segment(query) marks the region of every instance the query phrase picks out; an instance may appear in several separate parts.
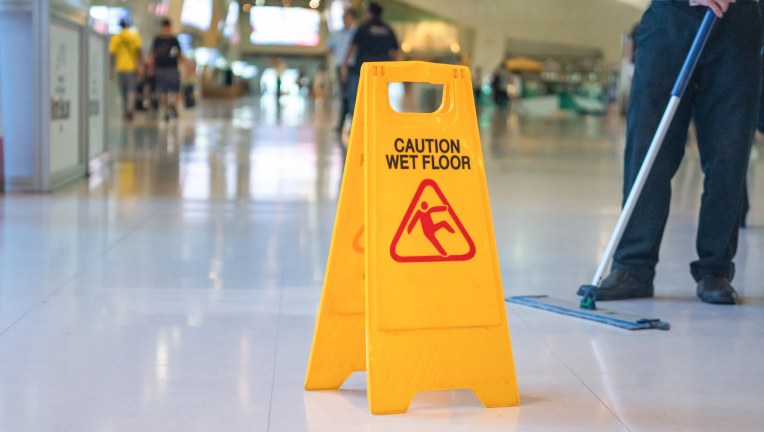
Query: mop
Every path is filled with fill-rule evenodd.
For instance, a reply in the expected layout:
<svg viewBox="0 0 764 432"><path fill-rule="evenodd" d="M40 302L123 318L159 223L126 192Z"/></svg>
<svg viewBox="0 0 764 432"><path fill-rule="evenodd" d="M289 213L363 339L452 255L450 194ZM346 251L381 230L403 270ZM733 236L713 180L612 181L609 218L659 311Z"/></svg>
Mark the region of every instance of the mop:
<svg viewBox="0 0 764 432"><path fill-rule="evenodd" d="M671 324L656 318L645 318L613 311L597 308L595 302L597 290L607 267L623 234L655 160L700 56L716 21L716 15L709 8L695 38L672 91L670 99L633 186L624 205L617 223L591 283L580 287L579 292L583 297L579 304L546 296L515 296L507 298L508 302L603 323L631 330L646 329L655 329L668 330Z"/></svg>

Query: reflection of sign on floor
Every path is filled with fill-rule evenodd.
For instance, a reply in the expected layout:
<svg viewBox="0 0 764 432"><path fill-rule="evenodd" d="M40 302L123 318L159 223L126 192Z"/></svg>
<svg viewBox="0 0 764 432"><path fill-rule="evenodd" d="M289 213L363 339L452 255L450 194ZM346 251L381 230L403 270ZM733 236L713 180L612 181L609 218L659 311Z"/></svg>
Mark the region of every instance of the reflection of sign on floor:
<svg viewBox="0 0 764 432"><path fill-rule="evenodd" d="M435 181L427 178L419 186L394 237L390 247L390 254L395 261L406 262L467 261L475 255L475 245L453 208Z"/></svg>

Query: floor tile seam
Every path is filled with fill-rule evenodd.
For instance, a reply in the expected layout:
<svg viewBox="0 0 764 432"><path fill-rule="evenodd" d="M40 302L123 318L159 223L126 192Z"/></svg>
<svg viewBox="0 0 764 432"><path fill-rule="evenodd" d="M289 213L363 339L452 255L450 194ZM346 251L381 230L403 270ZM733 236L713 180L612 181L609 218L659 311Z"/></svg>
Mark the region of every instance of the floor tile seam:
<svg viewBox="0 0 764 432"><path fill-rule="evenodd" d="M29 315L42 304L43 304L54 295L60 291L79 277L87 267L86 267L75 270L75 273L56 288L51 291L26 311L19 318L15 320L7 327L0 332L0 338L22 320ZM125 238L134 232L143 224L156 215L163 205L160 206L136 224L127 232L109 246L99 254L96 255L88 261L92 264L103 258L108 252ZM168 206L170 204L164 204Z"/></svg>
<svg viewBox="0 0 764 432"><path fill-rule="evenodd" d="M26 311L17 319L12 322L8 327L0 331L0 338L6 333L18 323L29 315L36 309L41 305L47 302L49 298L58 292L71 283L79 276L80 272L78 271L68 279L63 282L62 284L45 295L42 299L37 302Z"/></svg>
<svg viewBox="0 0 764 432"><path fill-rule="evenodd" d="M113 366L117 367L126 366L136 366L163 367L176 370L190 369L197 370L204 370L239 371L243 369L238 365L217 363L190 363L164 362L160 363L147 361L147 362L97 361L96 363L89 359L80 361L72 360L0 360L0 366L6 365L29 365L44 366L61 365L76 366L87 365L95 367L98 366ZM259 371L261 368L252 366L243 370Z"/></svg>
<svg viewBox="0 0 764 432"><path fill-rule="evenodd" d="M282 286L279 291L279 301L277 314L278 315L275 338L275 342L272 366L272 374L270 394L268 410L267 431L270 432L271 428L271 421L273 410L274 393L277 369L277 363L279 351L279 342L281 326L284 295L284 290Z"/></svg>
<svg viewBox="0 0 764 432"><path fill-rule="evenodd" d="M639 376L648 377L658 377L681 378L687 379L710 378L723 378L728 379L731 374L730 372L700 372L696 373L666 372L641 372ZM623 371L611 372L605 372L581 371L580 375L584 377L598 377L603 378L612 377L634 377L634 372ZM749 373L746 370L745 377L764 378L764 371L759 369L758 372L753 373ZM578 373L574 372L572 373L580 378Z"/></svg>
<svg viewBox="0 0 764 432"><path fill-rule="evenodd" d="M579 375L571 370L571 372L580 383L599 401L601 405L606 408L614 418L629 432L633 432L632 430L616 412L588 385Z"/></svg>
<svg viewBox="0 0 764 432"><path fill-rule="evenodd" d="M531 324L521 313L514 314L526 325L529 330L529 334L533 336L542 343L543 346L556 358L558 362L562 364L569 372L573 373L573 371L568 364L563 361L562 359L543 337ZM510 304L505 304L508 306Z"/></svg>
<svg viewBox="0 0 764 432"><path fill-rule="evenodd" d="M136 223L104 249L97 253L89 259L87 264L79 268L73 277L73 279L79 276L95 263L104 259L106 255L114 249L121 242L130 235L136 232L139 228L158 214L163 207L171 205L169 204L157 205L157 208L152 211L147 215ZM52 292L54 293L64 287L63 286Z"/></svg>
<svg viewBox="0 0 764 432"><path fill-rule="evenodd" d="M165 207L170 207L169 203L159 205L152 211L146 216L139 221L130 228L122 235L114 241L94 257L93 262L103 258L106 255L112 250L127 237L137 231L140 227L159 214L161 210Z"/></svg>
<svg viewBox="0 0 764 432"><path fill-rule="evenodd" d="M592 390L576 372L572 369L570 365L566 363L539 333L534 327L523 318L521 314L518 314L519 319L526 324L530 329L531 333L538 338L541 342L558 361L596 398L599 402L624 428L630 432L633 432L616 413Z"/></svg>

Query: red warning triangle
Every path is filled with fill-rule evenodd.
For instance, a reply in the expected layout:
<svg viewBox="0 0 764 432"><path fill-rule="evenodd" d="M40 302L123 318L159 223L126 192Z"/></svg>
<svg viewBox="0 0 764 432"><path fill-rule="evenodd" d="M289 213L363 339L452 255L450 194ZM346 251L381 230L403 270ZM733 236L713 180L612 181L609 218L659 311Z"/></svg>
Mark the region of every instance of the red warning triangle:
<svg viewBox="0 0 764 432"><path fill-rule="evenodd" d="M397 262L424 262L467 261L474 257L476 250L474 243L445 196L435 181L431 179L424 179L419 186L392 241L390 248L391 257Z"/></svg>

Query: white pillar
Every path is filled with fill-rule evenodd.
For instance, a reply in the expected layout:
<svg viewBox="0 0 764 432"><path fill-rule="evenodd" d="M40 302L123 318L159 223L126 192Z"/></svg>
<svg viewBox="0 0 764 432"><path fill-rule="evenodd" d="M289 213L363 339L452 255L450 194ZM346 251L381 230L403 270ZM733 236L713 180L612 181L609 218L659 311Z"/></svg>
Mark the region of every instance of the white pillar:
<svg viewBox="0 0 764 432"><path fill-rule="evenodd" d="M81 0L76 7L64 0L0 0L0 74L5 152L4 171L6 191L45 192L87 174L88 108L87 77L87 0Z"/></svg>
<svg viewBox="0 0 764 432"><path fill-rule="evenodd" d="M4 138L4 164L5 186L7 190L39 190L44 182L46 174L42 173L42 154L38 144L41 140L39 116L37 114L41 108L38 93L39 75L37 71L42 60L37 54L41 47L43 36L38 33L40 16L46 13L40 9L48 5L35 5L32 1L15 3L5 0L0 1L0 79L3 112Z"/></svg>
<svg viewBox="0 0 764 432"><path fill-rule="evenodd" d="M472 51L473 60L470 66L474 68L478 66L482 67L483 76L488 77L505 58L505 49L506 37L504 33L489 27L485 29L476 29Z"/></svg>

